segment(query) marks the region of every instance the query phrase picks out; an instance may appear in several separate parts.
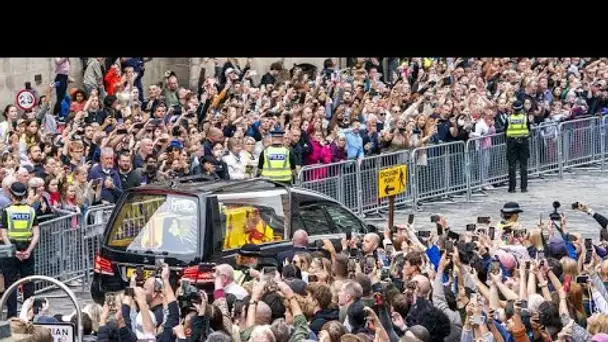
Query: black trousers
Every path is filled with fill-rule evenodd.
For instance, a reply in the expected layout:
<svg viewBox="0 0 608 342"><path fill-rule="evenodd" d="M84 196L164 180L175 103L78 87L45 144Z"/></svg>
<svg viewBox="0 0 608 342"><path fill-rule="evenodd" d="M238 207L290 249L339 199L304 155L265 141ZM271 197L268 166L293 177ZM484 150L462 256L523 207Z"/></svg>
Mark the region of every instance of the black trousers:
<svg viewBox="0 0 608 342"><path fill-rule="evenodd" d="M56 88L56 92L57 102L56 102L54 107L53 114L56 115L60 113L61 109L61 104L66 94L68 85L68 75L58 74L57 74L54 81L59 83L57 87Z"/></svg>
<svg viewBox="0 0 608 342"><path fill-rule="evenodd" d="M15 257L2 259L2 269L5 282L5 288L7 289L18 280L24 277L30 276L35 274L35 266L33 252L30 257L26 260L21 261ZM17 291L13 291L7 299L7 318L17 317ZM33 282L30 282L23 284L24 300L34 295L35 286Z"/></svg>
<svg viewBox="0 0 608 342"><path fill-rule="evenodd" d="M528 137L524 138L507 138L507 155L509 182L509 191L514 191L516 187L516 170L517 164L519 161L521 185L520 186L521 190L527 190L528 180L528 161L530 154Z"/></svg>

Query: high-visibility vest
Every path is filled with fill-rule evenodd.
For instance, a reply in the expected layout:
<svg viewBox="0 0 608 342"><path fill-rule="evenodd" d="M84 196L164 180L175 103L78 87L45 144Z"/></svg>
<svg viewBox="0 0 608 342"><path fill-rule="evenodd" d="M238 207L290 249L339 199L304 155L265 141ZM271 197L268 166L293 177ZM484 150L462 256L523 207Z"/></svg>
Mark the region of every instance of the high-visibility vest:
<svg viewBox="0 0 608 342"><path fill-rule="evenodd" d="M527 123L527 116L521 112L517 114L513 114L507 118L508 126L506 132L506 136L509 138L514 138L525 137L529 136L529 131Z"/></svg>
<svg viewBox="0 0 608 342"><path fill-rule="evenodd" d="M31 206L25 205L17 205L13 204L5 209L6 210L8 225L7 229L8 231L8 236L10 240L21 241L27 241L33 236L32 227L35 217L35 210Z"/></svg>
<svg viewBox="0 0 608 342"><path fill-rule="evenodd" d="M268 178L273 181L282 182L291 182L292 178L292 173L289 158L290 151L284 147L278 147L270 146L264 150L264 163L261 175Z"/></svg>

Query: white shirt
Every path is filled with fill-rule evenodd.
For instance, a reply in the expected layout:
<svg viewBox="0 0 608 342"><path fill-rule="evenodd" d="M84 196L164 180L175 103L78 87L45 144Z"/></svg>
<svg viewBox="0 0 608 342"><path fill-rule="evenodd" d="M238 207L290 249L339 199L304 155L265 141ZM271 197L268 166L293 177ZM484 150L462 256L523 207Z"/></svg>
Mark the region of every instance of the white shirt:
<svg viewBox="0 0 608 342"><path fill-rule="evenodd" d="M224 287L224 292L227 293L234 294L237 299L238 300L242 300L247 296L249 295L247 291L244 288L237 284L234 281Z"/></svg>

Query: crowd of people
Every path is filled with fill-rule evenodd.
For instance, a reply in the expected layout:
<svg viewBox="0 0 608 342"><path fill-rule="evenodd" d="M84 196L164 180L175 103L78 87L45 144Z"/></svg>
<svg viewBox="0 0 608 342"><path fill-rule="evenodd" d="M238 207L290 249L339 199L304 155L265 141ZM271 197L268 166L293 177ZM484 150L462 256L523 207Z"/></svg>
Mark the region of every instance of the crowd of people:
<svg viewBox="0 0 608 342"><path fill-rule="evenodd" d="M174 279L167 265L158 268L150 278L143 279L134 274L127 289L119 293L107 293L104 305L92 304L85 307L83 316L85 341L299 342L304 341L337 342L376 342L519 341L608 342L608 243L607 218L595 212L586 204L578 202L575 210L593 217L600 225L600 243L594 243L571 230L563 214L553 213L550 219L532 230L522 227L518 218L524 211L515 203L507 203L501 210L501 222L467 227L466 232L456 232L449 226L445 217L436 216L437 231L416 230L416 223L400 225L381 233L349 234L337 246L327 239L313 244L304 230L297 230L293 236L293 247L275 256L265 256L257 245L244 245L238 253L235 267L223 263L212 268L212 278L196 274ZM52 301L42 298L31 298L25 301L19 317L9 320L14 331L35 322L76 322L75 315L51 314ZM50 341L45 334L31 341Z"/></svg>
<svg viewBox="0 0 608 342"><path fill-rule="evenodd" d="M63 211L78 212L94 204L115 203L123 190L148 183L190 175L205 175L212 179L241 179L259 176L261 151L272 143L270 133L275 130L285 131L283 143L295 157L296 172L305 166L348 160L360 160L365 156L490 135L502 131L513 103L521 101L524 111L536 125L605 113L607 108L606 85L608 74L606 58L386 58L350 58L347 68L339 69L337 58L326 59L322 70L310 65L299 65L287 70L280 60L272 64L259 83L253 81L258 72L250 68L251 59L242 66L237 59L202 59L198 89L189 89L179 84L176 74L168 70L157 84L141 85L146 64L151 58L84 58L83 89L71 87L70 58L55 58L56 78L43 94L37 95L37 106L24 114L12 103L5 107L0 125L0 178L3 190L0 194L0 208L9 203L6 191L15 180L29 185L29 201L36 209L39 217ZM215 75L206 75L207 66L214 64Z"/></svg>

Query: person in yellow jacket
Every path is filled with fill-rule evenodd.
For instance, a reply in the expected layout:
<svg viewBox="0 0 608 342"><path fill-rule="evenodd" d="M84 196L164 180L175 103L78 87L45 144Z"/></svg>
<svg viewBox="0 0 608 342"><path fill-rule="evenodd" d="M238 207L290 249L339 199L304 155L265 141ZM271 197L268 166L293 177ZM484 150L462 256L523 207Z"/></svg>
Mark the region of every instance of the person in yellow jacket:
<svg viewBox="0 0 608 342"><path fill-rule="evenodd" d="M499 224L497 228L499 228L502 235L505 229L511 229L511 231L516 230L520 230L521 228L519 217L519 214L523 212L518 203L514 202L506 202L501 210L501 217L502 219Z"/></svg>
<svg viewBox="0 0 608 342"><path fill-rule="evenodd" d="M15 256L2 259L2 271L5 279L6 289L14 283L21 277L31 276L35 274L34 250L39 242L40 236L40 232L35 210L29 205L24 202L27 197L27 186L19 182L14 182L10 188L10 193L13 203L9 206L2 210L0 218L0 230L3 242L7 246L14 245ZM17 291L12 291L7 300L7 318L9 318L17 316ZM23 285L24 300L34 295L34 282L28 282Z"/></svg>
<svg viewBox="0 0 608 342"><path fill-rule="evenodd" d="M513 113L507 119L505 132L507 143L506 155L508 166L509 185L508 192L514 194L516 185L516 168L518 161L520 168L520 185L522 194L527 192L528 178L527 180L528 166L528 161L530 154L529 147L530 121L527 116L523 111L523 104L519 101L515 101L512 107Z"/></svg>
<svg viewBox="0 0 608 342"><path fill-rule="evenodd" d="M224 245L225 249L237 248L247 244L254 244L256 245L274 240L274 230L261 219L258 209L251 207L226 209L226 222L227 232ZM244 214L244 221L242 218Z"/></svg>
<svg viewBox="0 0 608 342"><path fill-rule="evenodd" d="M292 149L287 149L283 144L283 138L284 132L281 130L275 130L270 133L272 138L271 145L266 148L260 155L258 165L258 175L269 179L273 181L282 183L287 185L291 185L296 169L296 152Z"/></svg>

